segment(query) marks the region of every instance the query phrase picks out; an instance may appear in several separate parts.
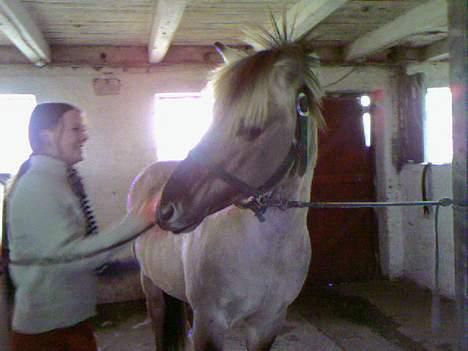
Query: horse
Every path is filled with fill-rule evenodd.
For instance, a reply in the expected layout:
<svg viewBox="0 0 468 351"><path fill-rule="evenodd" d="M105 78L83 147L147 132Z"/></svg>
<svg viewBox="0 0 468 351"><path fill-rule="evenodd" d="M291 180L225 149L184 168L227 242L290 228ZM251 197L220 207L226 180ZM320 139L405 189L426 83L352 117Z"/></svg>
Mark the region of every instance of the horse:
<svg viewBox="0 0 468 351"><path fill-rule="evenodd" d="M215 45L227 63L216 70L211 78L214 100L212 125L201 140L181 162L156 162L138 175L129 194L130 205L149 200L158 202L155 214L158 225L137 239L134 248L142 273L142 284L154 330L158 350L183 348L184 342L177 341L187 335L187 329L191 327L191 339L185 343L197 351L222 351L224 339L235 327L240 329L248 351L269 350L284 323L288 307L299 294L306 279L311 256L311 246L306 222L307 210L303 208L286 210L282 205L289 199L308 201L317 155L318 131L324 124L320 109L321 89L313 70L319 63L305 34L293 40L292 34L275 26L275 32L257 31L250 35L250 43L255 48L253 52L238 51L219 43ZM176 328L182 331L177 335L172 335Z"/></svg>

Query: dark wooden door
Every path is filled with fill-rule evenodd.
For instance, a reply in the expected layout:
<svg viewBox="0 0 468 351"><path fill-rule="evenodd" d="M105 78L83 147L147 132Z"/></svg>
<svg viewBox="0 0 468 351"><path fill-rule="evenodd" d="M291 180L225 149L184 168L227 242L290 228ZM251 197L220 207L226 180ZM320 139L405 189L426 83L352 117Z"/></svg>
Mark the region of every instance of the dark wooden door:
<svg viewBox="0 0 468 351"><path fill-rule="evenodd" d="M311 201L375 201L374 172L374 160L372 148L365 145L362 119L363 109L357 96L324 98L324 115L327 125L327 130L319 135L319 155L312 186ZM308 225L312 247L312 258L307 285L311 285L368 279L375 276L377 268L376 256L377 221L373 209L310 209L308 217Z"/></svg>

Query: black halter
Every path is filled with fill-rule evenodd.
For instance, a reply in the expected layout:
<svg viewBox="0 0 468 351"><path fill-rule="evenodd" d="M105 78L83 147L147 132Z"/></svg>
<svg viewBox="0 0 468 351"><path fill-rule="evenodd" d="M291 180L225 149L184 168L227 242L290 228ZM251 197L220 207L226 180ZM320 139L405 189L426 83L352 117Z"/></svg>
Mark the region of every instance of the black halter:
<svg viewBox="0 0 468 351"><path fill-rule="evenodd" d="M296 138L292 142L288 153L282 162L270 178L268 178L264 184L257 188L252 187L237 177L227 172L220 164L209 164L194 155L196 153L190 152L189 157L199 163L201 163L209 169L211 173L246 196L246 199L235 204L236 206L252 210L257 218L262 222L265 221L264 214L269 206L269 202L271 195L269 191L282 180L289 171L294 167L300 176L304 174L308 163L309 135L309 118L310 114L307 96L302 90L297 96L296 103L296 114L297 118L296 131Z"/></svg>

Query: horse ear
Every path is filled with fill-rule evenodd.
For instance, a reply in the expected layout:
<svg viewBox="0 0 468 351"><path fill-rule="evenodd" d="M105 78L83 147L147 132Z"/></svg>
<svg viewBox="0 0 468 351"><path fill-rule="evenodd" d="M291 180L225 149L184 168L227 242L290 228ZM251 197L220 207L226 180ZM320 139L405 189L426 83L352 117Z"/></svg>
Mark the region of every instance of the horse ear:
<svg viewBox="0 0 468 351"><path fill-rule="evenodd" d="M229 63L238 60L246 55L240 50L228 47L223 44L219 42L215 42L214 45L217 51L222 57L225 63Z"/></svg>

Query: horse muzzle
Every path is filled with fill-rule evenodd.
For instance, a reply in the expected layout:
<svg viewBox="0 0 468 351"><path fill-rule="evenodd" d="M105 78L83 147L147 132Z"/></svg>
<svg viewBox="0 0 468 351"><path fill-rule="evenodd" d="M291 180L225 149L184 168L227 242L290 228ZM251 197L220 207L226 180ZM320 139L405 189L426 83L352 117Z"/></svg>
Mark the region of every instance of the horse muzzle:
<svg viewBox="0 0 468 351"><path fill-rule="evenodd" d="M190 232L196 228L200 223L203 219L199 219L187 221L182 220L180 214L181 212L176 204L169 202L159 206L156 213L156 221L159 226L164 230L173 232L175 234L185 233Z"/></svg>

